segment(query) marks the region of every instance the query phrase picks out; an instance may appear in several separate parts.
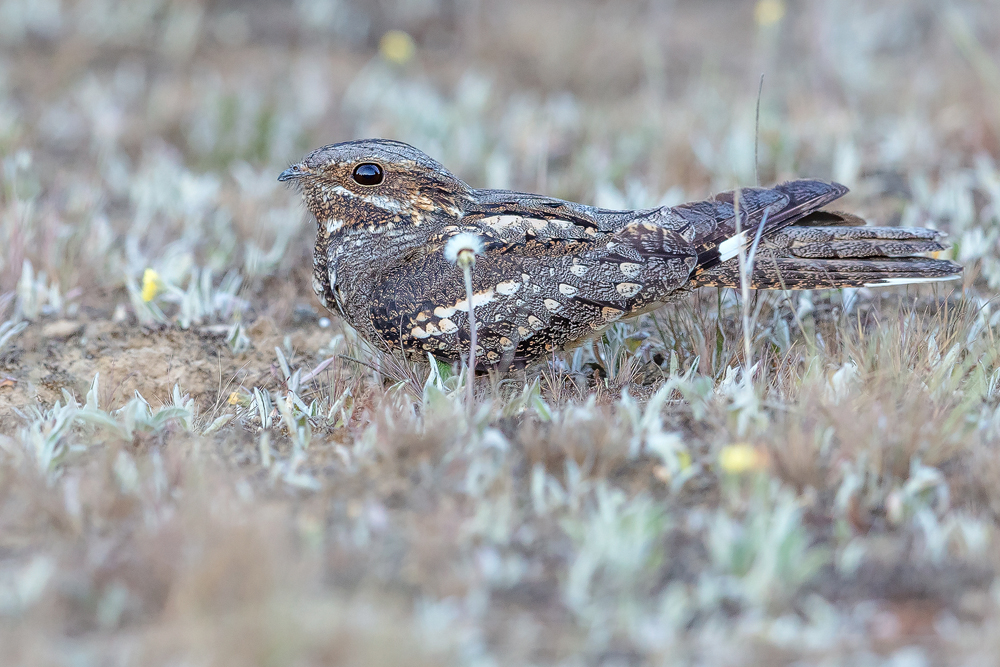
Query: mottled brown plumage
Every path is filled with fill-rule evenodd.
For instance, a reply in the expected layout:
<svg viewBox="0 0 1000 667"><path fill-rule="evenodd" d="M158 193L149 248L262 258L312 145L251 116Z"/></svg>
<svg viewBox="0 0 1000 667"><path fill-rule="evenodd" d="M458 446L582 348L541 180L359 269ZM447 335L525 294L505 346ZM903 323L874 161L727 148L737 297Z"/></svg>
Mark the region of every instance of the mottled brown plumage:
<svg viewBox="0 0 1000 667"><path fill-rule="evenodd" d="M962 268L951 262L916 255L943 249L938 232L929 229L868 227L855 216L818 210L847 192L842 185L815 180L794 180L771 188L743 188L738 197L742 233L738 235L733 192L706 201L637 211L612 211L525 193L471 188L423 153L405 143L367 139L322 147L281 174L280 180L297 182L318 224L313 285L324 306L337 312L369 339L388 349L403 349L410 357L458 359L468 345L467 301L461 270L444 258L444 245L454 235L469 231L481 237L484 246L473 273L480 365L505 367L577 345L617 321L659 308L701 286L739 286L738 251L759 242L750 284L756 289L817 289L945 280L960 277Z"/></svg>

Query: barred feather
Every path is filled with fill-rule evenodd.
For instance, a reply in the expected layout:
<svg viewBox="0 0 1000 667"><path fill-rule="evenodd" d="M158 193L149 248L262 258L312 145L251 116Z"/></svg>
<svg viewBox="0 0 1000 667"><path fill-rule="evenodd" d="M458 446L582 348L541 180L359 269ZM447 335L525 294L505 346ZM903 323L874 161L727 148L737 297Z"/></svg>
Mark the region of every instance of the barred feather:
<svg viewBox="0 0 1000 667"><path fill-rule="evenodd" d="M763 240L756 256L749 286L754 289L817 289L908 284L961 279L961 267L953 262L925 257L918 254L940 251L946 247L940 242L941 233L931 229L847 226L843 227L800 226L796 223ZM692 277L693 286L740 287L739 263L729 261Z"/></svg>

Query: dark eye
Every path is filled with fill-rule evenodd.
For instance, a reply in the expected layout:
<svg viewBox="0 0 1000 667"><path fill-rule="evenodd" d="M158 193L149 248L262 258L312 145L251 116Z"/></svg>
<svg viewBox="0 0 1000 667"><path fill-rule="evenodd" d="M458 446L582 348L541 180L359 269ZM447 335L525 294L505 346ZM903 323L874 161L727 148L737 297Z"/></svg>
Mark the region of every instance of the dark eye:
<svg viewBox="0 0 1000 667"><path fill-rule="evenodd" d="M364 163L357 166L353 172L353 178L358 184L366 186L374 186L380 184L384 178L384 171L380 165L373 163Z"/></svg>

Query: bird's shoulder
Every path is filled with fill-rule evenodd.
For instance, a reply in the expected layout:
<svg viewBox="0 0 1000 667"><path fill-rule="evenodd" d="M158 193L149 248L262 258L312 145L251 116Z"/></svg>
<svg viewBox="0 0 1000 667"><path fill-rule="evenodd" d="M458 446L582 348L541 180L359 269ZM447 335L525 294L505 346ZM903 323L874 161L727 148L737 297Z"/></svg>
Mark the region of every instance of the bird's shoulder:
<svg viewBox="0 0 1000 667"><path fill-rule="evenodd" d="M473 224L506 238L534 237L541 238L586 238L597 239L618 230L639 212L628 210L610 210L542 195L506 190L476 190L464 210L463 223Z"/></svg>
<svg viewBox="0 0 1000 667"><path fill-rule="evenodd" d="M693 240L694 233L689 221L665 207L635 210L616 210L597 207L540 195L506 190L476 190L464 210L462 216L428 233L424 243L396 257L400 264L422 263L441 259L444 247L453 236L470 233L479 237L483 243L482 254L503 263L525 257L556 258L583 253L609 245L633 245L644 256L653 245L661 249L666 237L672 238L672 250L679 250Z"/></svg>

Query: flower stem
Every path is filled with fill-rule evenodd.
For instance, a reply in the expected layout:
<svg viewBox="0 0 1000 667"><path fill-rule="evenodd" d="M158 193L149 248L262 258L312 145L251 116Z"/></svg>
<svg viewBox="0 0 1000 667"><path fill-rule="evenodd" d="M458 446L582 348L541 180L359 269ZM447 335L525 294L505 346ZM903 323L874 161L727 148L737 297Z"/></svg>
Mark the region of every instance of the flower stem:
<svg viewBox="0 0 1000 667"><path fill-rule="evenodd" d="M472 276L472 269L474 257L471 261L461 261L463 268L468 308L468 317L470 333L470 342L468 364L467 392L467 408L470 425L473 413L475 398L475 386L476 350L477 344L477 328L474 313Z"/></svg>

